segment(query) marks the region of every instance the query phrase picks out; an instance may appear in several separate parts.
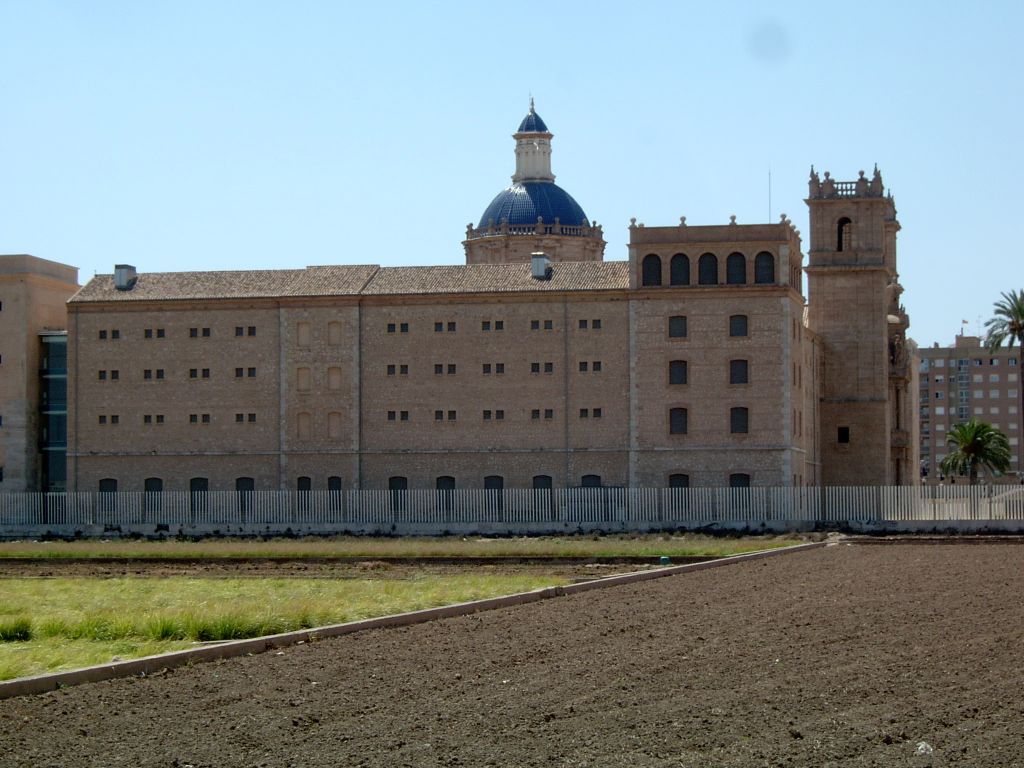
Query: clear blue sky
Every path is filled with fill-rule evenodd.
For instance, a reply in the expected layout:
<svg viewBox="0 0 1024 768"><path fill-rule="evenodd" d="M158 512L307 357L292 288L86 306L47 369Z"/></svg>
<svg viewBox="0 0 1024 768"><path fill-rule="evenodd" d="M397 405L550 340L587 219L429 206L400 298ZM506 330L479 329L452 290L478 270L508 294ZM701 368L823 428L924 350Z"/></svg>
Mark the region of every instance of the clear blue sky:
<svg viewBox="0 0 1024 768"><path fill-rule="evenodd" d="M512 134L534 94L539 112L555 135L553 165L558 180L605 229L608 259L625 259L630 216L652 226L674 224L682 214L692 223L760 222L768 219L768 170L772 176L772 221L785 211L807 238L806 181L810 165L846 181L877 163L896 198L900 221L899 260L912 334L922 345L950 342L966 318L973 332L1001 291L1024 286L1021 256L1023 70L1018 55L1024 5L1013 2L800 2L464 4L460 3L59 2L0 0L0 253L25 252L80 267L82 281L123 261L146 271L296 267L320 263L462 264L461 238L514 171Z"/></svg>

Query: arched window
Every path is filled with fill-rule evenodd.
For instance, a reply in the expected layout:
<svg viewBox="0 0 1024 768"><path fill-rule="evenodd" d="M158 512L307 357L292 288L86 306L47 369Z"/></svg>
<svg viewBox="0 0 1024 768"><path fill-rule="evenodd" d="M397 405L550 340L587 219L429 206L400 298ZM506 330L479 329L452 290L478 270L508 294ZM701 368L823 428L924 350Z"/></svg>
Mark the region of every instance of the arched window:
<svg viewBox="0 0 1024 768"><path fill-rule="evenodd" d="M297 414L297 438L301 440L307 440L311 438L311 429L312 421L311 414L307 412L301 412Z"/></svg>
<svg viewBox="0 0 1024 768"><path fill-rule="evenodd" d="M337 366L332 366L328 368L328 389L332 391L337 391L341 389L342 385L342 369Z"/></svg>
<svg viewBox="0 0 1024 768"><path fill-rule="evenodd" d="M837 223L837 243L836 250L841 252L850 250L852 230L852 223L850 219L846 217L841 217Z"/></svg>
<svg viewBox="0 0 1024 768"><path fill-rule="evenodd" d="M731 315L729 319L729 333L730 337L746 337L748 334L748 319L746 315Z"/></svg>
<svg viewBox="0 0 1024 768"><path fill-rule="evenodd" d="M98 507L100 511L111 512L116 509L117 480L113 478L104 478L99 481L98 488L99 492Z"/></svg>
<svg viewBox="0 0 1024 768"><path fill-rule="evenodd" d="M333 492L342 492L342 478L339 476L330 476L328 478L327 485L328 491Z"/></svg>
<svg viewBox="0 0 1024 768"><path fill-rule="evenodd" d="M582 475L581 482L582 487L587 488L596 488L601 487L601 475L593 474Z"/></svg>
<svg viewBox="0 0 1024 768"><path fill-rule="evenodd" d="M670 264L670 285L690 285L690 262L687 254L677 253L672 258Z"/></svg>
<svg viewBox="0 0 1024 768"><path fill-rule="evenodd" d="M689 478L688 474L677 473L669 475L669 488L689 488Z"/></svg>
<svg viewBox="0 0 1024 768"><path fill-rule="evenodd" d="M499 512L503 511L503 494L504 480L502 476L494 475L484 477L484 488L486 492L487 501L495 510Z"/></svg>
<svg viewBox="0 0 1024 768"><path fill-rule="evenodd" d="M330 321L328 324L328 344L334 346L342 344L342 326L340 322L336 321Z"/></svg>
<svg viewBox="0 0 1024 768"><path fill-rule="evenodd" d="M774 257L770 252L762 251L755 256L755 283L760 284L771 284L775 282L775 262Z"/></svg>
<svg viewBox="0 0 1024 768"><path fill-rule="evenodd" d="M298 391L302 392L311 390L311 368L303 366L297 369L296 380L296 387Z"/></svg>
<svg viewBox="0 0 1024 768"><path fill-rule="evenodd" d="M408 487L408 481L406 477L402 476L393 476L388 478L388 488L390 497L391 509L395 512L400 512L405 510Z"/></svg>
<svg viewBox="0 0 1024 768"><path fill-rule="evenodd" d="M727 284L746 284L746 260L744 254L737 252L733 252L727 257L726 272L727 270L726 280Z"/></svg>
<svg viewBox="0 0 1024 768"><path fill-rule="evenodd" d="M688 414L686 408L672 408L669 412L669 420L670 434L679 435L687 433L688 427Z"/></svg>
<svg viewBox="0 0 1024 768"><path fill-rule="evenodd" d="M750 485L750 475L745 473L734 473L729 475L729 487L734 488L748 488Z"/></svg>
<svg viewBox="0 0 1024 768"><path fill-rule="evenodd" d="M743 407L735 407L730 409L730 432L733 434L746 434L749 430L749 413L747 408Z"/></svg>
<svg viewBox="0 0 1024 768"><path fill-rule="evenodd" d="M297 510L301 512L309 511L310 503L310 493L312 489L312 481L310 477L306 476L298 476L296 482L296 493Z"/></svg>
<svg viewBox="0 0 1024 768"><path fill-rule="evenodd" d="M683 385L687 384L687 361L683 360L671 360L669 366L669 385Z"/></svg>
<svg viewBox="0 0 1024 768"><path fill-rule="evenodd" d="M655 254L650 254L644 257L642 264L642 282L643 286L658 286L662 285L662 263L660 257Z"/></svg>
<svg viewBox="0 0 1024 768"><path fill-rule="evenodd" d="M552 477L547 475L535 475L532 480L532 487L536 490L549 490L553 488Z"/></svg>
<svg viewBox="0 0 1024 768"><path fill-rule="evenodd" d="M438 476L435 481L437 494L437 503L439 511L450 511L453 506L453 498L456 485L454 476Z"/></svg>
<svg viewBox="0 0 1024 768"><path fill-rule="evenodd" d="M163 482L161 478L157 477L144 478L144 507L146 511L152 511L159 512L162 507L162 501L161 496L163 489Z"/></svg>
<svg viewBox="0 0 1024 768"><path fill-rule="evenodd" d="M718 285L718 261L716 256L711 253L705 253L699 258L698 265L698 283L701 285Z"/></svg>
<svg viewBox="0 0 1024 768"><path fill-rule="evenodd" d="M744 359L730 360L729 369L729 384L749 384L749 361Z"/></svg>
<svg viewBox="0 0 1024 768"><path fill-rule="evenodd" d="M202 477L194 477L189 480L190 506L190 511L197 512L205 512L207 509L207 494L209 490L209 482L208 478Z"/></svg>
<svg viewBox="0 0 1024 768"><path fill-rule="evenodd" d="M328 412L328 437L331 439L338 439L342 437L342 416L340 412Z"/></svg>
<svg viewBox="0 0 1024 768"><path fill-rule="evenodd" d="M246 512L251 509L252 495L255 489L254 479L250 477L237 477L235 483L235 487L239 512Z"/></svg>

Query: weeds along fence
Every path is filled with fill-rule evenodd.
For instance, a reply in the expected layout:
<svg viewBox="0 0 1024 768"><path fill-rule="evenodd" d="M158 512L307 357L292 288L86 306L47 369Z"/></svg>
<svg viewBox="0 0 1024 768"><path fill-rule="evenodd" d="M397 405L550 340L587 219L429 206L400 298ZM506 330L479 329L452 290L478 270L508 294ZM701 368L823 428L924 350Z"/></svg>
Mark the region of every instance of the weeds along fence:
<svg viewBox="0 0 1024 768"><path fill-rule="evenodd" d="M1024 530L1024 487L905 486L901 487L599 488L473 490L418 490L182 492L104 492L0 494L0 528L66 532L87 529L143 531L221 530L225 532L259 532L264 530L390 532L500 531L635 530L714 527L774 528L861 527L890 523L1019 522Z"/></svg>

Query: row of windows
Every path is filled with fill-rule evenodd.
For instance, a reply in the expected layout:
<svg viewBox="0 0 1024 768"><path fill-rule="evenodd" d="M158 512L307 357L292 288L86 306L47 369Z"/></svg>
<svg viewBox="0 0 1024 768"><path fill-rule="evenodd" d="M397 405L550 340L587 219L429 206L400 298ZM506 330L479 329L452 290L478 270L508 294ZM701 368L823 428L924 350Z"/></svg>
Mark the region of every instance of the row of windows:
<svg viewBox="0 0 1024 768"><path fill-rule="evenodd" d="M735 359L729 361L729 385L749 384L749 361L745 359ZM688 385L688 363L684 360L673 360L669 362L668 381L669 385Z"/></svg>
<svg viewBox="0 0 1024 768"><path fill-rule="evenodd" d="M481 413L482 421L503 421L506 417L505 409L484 409ZM457 410L435 409L434 414L434 421L454 421L458 419ZM406 422L410 420L409 410L392 410L387 412L387 422ZM579 408L579 419L597 418L603 418L603 408ZM554 418L554 409L532 409L530 419L535 420L550 420Z"/></svg>
<svg viewBox="0 0 1024 768"><path fill-rule="evenodd" d="M188 424L212 424L211 414L205 413L188 414ZM161 425L166 423L165 414L143 414L142 423L146 425L156 424ZM99 425L117 425L121 422L119 414L101 414L97 416ZM236 423L256 423L256 413L236 413L234 419Z"/></svg>
<svg viewBox="0 0 1024 768"><path fill-rule="evenodd" d="M578 330L602 330L602 318L594 319L578 319ZM505 327L505 320L482 320L481 325L481 331L485 332L496 331L503 331ZM452 333L457 331L457 321L435 321L433 327L435 333L447 332ZM386 324L387 334L408 333L411 325L407 322L390 322ZM530 320L530 330L554 330L554 324L552 320Z"/></svg>
<svg viewBox="0 0 1024 768"><path fill-rule="evenodd" d="M677 407L669 409L669 433L673 435L684 435L688 433L688 408ZM749 409L745 407L734 407L730 409L729 421L731 434L745 434L749 432Z"/></svg>
<svg viewBox="0 0 1024 768"><path fill-rule="evenodd" d="M142 380L166 380L165 369L143 369ZM97 379L101 381L111 380L116 381L120 380L119 369L102 369L97 372ZM211 379L211 369L208 368L189 368L188 379ZM255 378L257 369L253 367L235 367L234 372L234 378Z"/></svg>
<svg viewBox="0 0 1024 768"><path fill-rule="evenodd" d="M972 358L970 359L963 358L955 360L949 360L949 368L955 367L961 369L971 366L983 366L986 361L982 358ZM930 369L943 368L947 367L945 358L938 358L936 359L922 359L920 363L920 371L924 372ZM988 358L988 365L995 367L1000 365L1000 358ZM1018 365L1018 358L1012 356L1008 358L1007 364L1012 367Z"/></svg>
<svg viewBox="0 0 1024 768"><path fill-rule="evenodd" d="M210 492L210 480L204 476L189 479L188 489L191 494L204 494ZM456 477L447 475L435 477L434 486L437 491L457 491ZM554 486L552 476L542 474L531 477L532 490L551 490ZM402 492L410 490L407 476L390 476L388 480L388 490L392 492ZM676 472L668 476L668 488L690 488L689 474ZM597 474L585 474L580 477L579 488L604 488L602 476ZM242 476L235 479L234 490L240 494L255 491L255 478ZM484 490L505 490L505 478L499 475L488 475L483 478ZM145 493L162 493L164 489L164 480L158 477L144 478L143 488ZM729 478L729 487L750 487L751 476L746 473L730 473ZM299 475L295 480L295 491L302 493L314 491L313 478ZM118 489L117 478L105 478L98 481L99 493L116 493ZM326 483L326 491L339 492L343 490L343 479L339 476L328 476Z"/></svg>
<svg viewBox="0 0 1024 768"><path fill-rule="evenodd" d="M165 328L144 328L143 333L143 339L163 339L167 336ZM98 340L116 340L121 338L121 329L99 329L98 334ZM211 327L191 327L188 334L190 338L211 338ZM256 336L256 326L234 326L234 333L235 337Z"/></svg>
<svg viewBox="0 0 1024 768"><path fill-rule="evenodd" d="M603 361L579 361L578 368L580 373L595 372L603 372ZM506 367L505 363L482 363L482 374L487 375L495 374L500 375L505 373ZM554 362L531 362L530 367L531 373L545 373L549 374L554 372ZM409 375L409 364L387 364L385 373L389 376L402 375ZM457 364L451 363L446 364L436 363L434 367L434 375L455 375L457 371Z"/></svg>
<svg viewBox="0 0 1024 768"><path fill-rule="evenodd" d="M996 399L1003 397L1014 399L1018 396L1018 389L1007 389L1004 396L999 389L989 389L987 395L989 399ZM981 399L985 398L986 394L984 390L974 390L971 396L975 399ZM958 390L960 400L968 400L969 390ZM934 400L945 400L945 393L937 390L934 394Z"/></svg>
<svg viewBox="0 0 1024 768"><path fill-rule="evenodd" d="M948 386L952 387L957 384L978 383L984 382L985 378L983 374L974 374L960 373L955 376L951 373L948 379ZM988 383L999 383L1001 380L1001 375L997 373L993 373L988 376ZM933 383L937 385L947 384L947 380L945 376L941 375L935 375ZM1018 381L1018 375L1014 373L1010 373L1005 376L1008 383L1013 383ZM929 381L929 376L922 376L920 382L922 388L927 388Z"/></svg>
<svg viewBox="0 0 1024 768"><path fill-rule="evenodd" d="M748 316L744 315L731 315L729 318L728 328L730 337L744 337L748 336L749 329ZM670 316L668 320L668 336L671 338L685 338L688 336L687 321L687 316L678 315L676 316Z"/></svg>
<svg viewBox="0 0 1024 768"><path fill-rule="evenodd" d="M656 254L649 254L641 261L642 286L662 286L664 279L662 258ZM702 285L719 285L719 262L716 254L706 253L699 257L697 271L697 284ZM690 259L686 254L678 253L673 256L669 263L669 285L691 285L691 270ZM775 258L770 252L761 252L756 255L754 262L754 284L771 284L775 282ZM739 252L733 252L726 259L726 284L747 284L747 257Z"/></svg>

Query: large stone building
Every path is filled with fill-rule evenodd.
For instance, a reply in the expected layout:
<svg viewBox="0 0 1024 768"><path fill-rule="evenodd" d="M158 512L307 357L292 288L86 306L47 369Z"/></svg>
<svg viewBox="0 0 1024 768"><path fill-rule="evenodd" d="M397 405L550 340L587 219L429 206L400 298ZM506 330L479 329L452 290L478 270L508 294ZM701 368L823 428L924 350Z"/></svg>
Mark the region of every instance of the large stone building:
<svg viewBox="0 0 1024 768"><path fill-rule="evenodd" d="M941 347L937 344L920 350L920 403L919 414L921 471L928 482L939 482L944 478L938 466L948 453L947 436L950 428L971 418L991 423L1007 435L1012 453L1011 474L1003 479L1024 481L1024 462L1022 452L1020 359L1021 351L1017 348L1003 347L991 353L983 346L981 337L961 334L957 336L952 346Z"/></svg>
<svg viewBox="0 0 1024 768"><path fill-rule="evenodd" d="M63 490L66 440L65 352L66 302L78 289L76 268L26 255L0 255L0 491L17 492L43 488Z"/></svg>
<svg viewBox="0 0 1024 768"><path fill-rule="evenodd" d="M517 132L514 184L499 194L465 235L466 265L426 267L330 266L268 271L148 273L126 266L94 278L69 302L69 486L82 490L506 488L565 486L765 486L908 483L918 478L912 416L916 411L895 262L896 210L878 175L843 184L811 173L809 303L801 293L803 262L800 236L791 223L707 226L631 224L628 261L605 261L602 231L555 182L550 163L551 134L532 106Z"/></svg>

